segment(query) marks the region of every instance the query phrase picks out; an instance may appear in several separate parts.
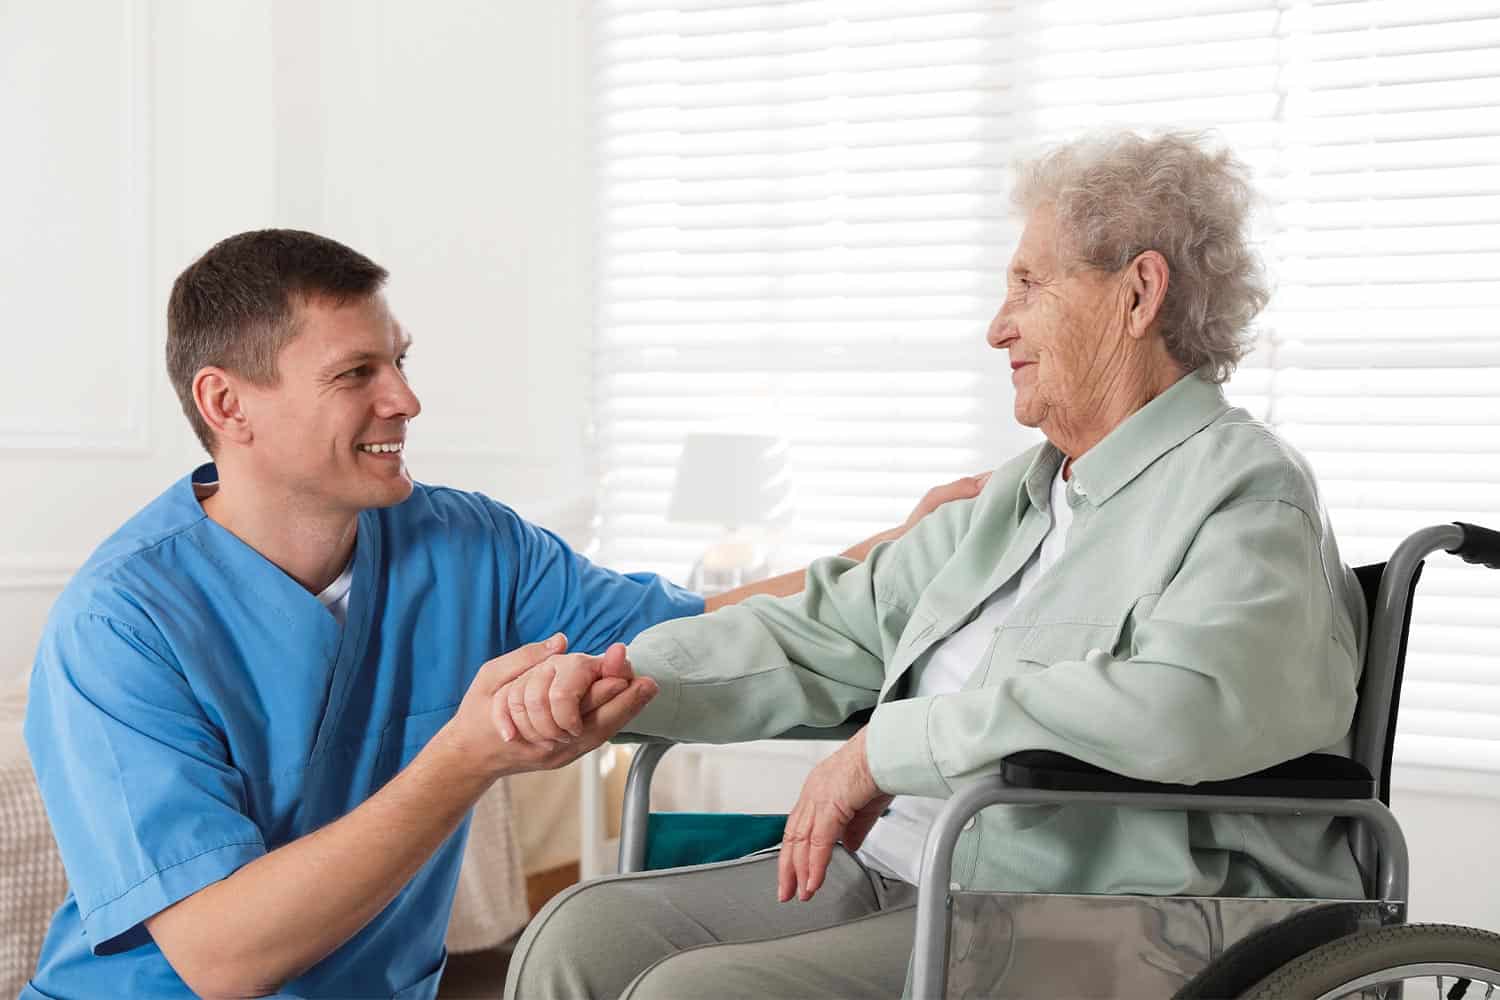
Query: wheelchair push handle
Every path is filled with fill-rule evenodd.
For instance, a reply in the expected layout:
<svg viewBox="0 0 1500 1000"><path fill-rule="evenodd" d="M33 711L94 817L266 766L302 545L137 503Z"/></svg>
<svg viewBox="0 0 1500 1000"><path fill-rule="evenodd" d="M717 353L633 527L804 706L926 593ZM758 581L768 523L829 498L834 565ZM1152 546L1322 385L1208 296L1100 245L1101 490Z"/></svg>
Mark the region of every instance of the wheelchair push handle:
<svg viewBox="0 0 1500 1000"><path fill-rule="evenodd" d="M1463 534L1462 541L1454 548L1446 550L1470 563L1483 565L1493 569L1500 569L1500 531L1462 522L1454 522L1461 530Z"/></svg>

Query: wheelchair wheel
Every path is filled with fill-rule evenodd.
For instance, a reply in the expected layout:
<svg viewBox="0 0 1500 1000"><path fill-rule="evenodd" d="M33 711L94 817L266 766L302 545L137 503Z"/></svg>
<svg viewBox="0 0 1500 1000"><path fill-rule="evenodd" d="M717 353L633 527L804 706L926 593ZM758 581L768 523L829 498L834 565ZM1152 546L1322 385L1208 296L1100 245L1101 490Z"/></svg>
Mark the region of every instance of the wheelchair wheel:
<svg viewBox="0 0 1500 1000"><path fill-rule="evenodd" d="M1261 981L1244 994L1242 1000L1336 1000L1340 998L1393 998L1397 1000L1425 1000L1429 998L1481 1000L1500 996L1500 935L1463 926L1432 924L1390 926L1341 938L1304 954Z"/></svg>

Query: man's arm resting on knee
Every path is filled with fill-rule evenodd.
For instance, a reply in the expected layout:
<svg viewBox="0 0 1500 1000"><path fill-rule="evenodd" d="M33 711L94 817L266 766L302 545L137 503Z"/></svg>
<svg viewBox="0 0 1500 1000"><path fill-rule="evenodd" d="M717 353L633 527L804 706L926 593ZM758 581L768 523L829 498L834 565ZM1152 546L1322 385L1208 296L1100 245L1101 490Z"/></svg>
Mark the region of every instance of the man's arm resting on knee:
<svg viewBox="0 0 1500 1000"><path fill-rule="evenodd" d="M498 778L513 772L559 767L603 742L638 712L655 692L654 682L634 678L618 695L585 717L582 735L566 745L500 741L492 719L492 696L502 686L563 647L550 639L488 662L480 672L456 714L402 772L349 814L248 864L147 919L146 927L172 966L193 991L207 998L265 996L305 972L349 939L384 909L453 831L484 791Z"/></svg>

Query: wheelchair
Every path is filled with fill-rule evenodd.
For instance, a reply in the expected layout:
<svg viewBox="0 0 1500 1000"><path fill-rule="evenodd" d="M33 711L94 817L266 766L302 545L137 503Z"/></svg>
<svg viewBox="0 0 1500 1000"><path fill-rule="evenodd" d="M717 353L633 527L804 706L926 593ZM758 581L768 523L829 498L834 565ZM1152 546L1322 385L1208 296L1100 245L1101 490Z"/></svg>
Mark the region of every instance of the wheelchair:
<svg viewBox="0 0 1500 1000"><path fill-rule="evenodd" d="M1359 685L1352 757L1314 753L1241 778L1184 785L1139 781L1052 752L1024 751L1005 758L996 774L965 786L945 803L924 843L909 988L913 997L1141 997L1330 1000L1343 997L1493 999L1500 988L1500 934L1455 925L1406 923L1409 863L1405 838L1389 807L1392 751L1414 592L1426 558L1442 550L1471 563L1500 569L1500 532L1463 523L1422 528L1401 542L1387 562L1356 568L1369 616L1369 641ZM962 891L950 883L953 849L966 822L981 809L996 804L1039 805L1089 804L1184 811L1324 815L1349 819L1349 840L1364 879L1364 900L1122 896ZM615 741L637 743L626 786L619 859L621 873L692 862L647 863L650 839L670 816L650 816L649 795L653 771L673 742L623 734ZM796 727L777 739L846 740L869 718L867 711L832 729ZM707 840L719 840L725 826L711 823ZM738 843L740 854L761 845Z"/></svg>

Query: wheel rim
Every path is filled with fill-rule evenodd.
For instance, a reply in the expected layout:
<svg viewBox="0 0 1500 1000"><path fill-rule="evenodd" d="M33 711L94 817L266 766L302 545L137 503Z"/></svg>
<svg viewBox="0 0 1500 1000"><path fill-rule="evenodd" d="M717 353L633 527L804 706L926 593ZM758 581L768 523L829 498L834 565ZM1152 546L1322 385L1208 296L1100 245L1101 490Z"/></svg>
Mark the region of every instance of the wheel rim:
<svg viewBox="0 0 1500 1000"><path fill-rule="evenodd" d="M1459 980L1469 980L1471 984L1463 995L1464 1000L1491 1000L1500 994L1500 971L1484 967L1452 962L1429 962L1394 966L1351 980L1321 995L1317 1000L1338 1000L1369 990L1392 987L1415 980L1417 986L1425 981L1434 992L1396 994L1407 1000L1419 1000L1427 996L1447 998L1447 991Z"/></svg>

